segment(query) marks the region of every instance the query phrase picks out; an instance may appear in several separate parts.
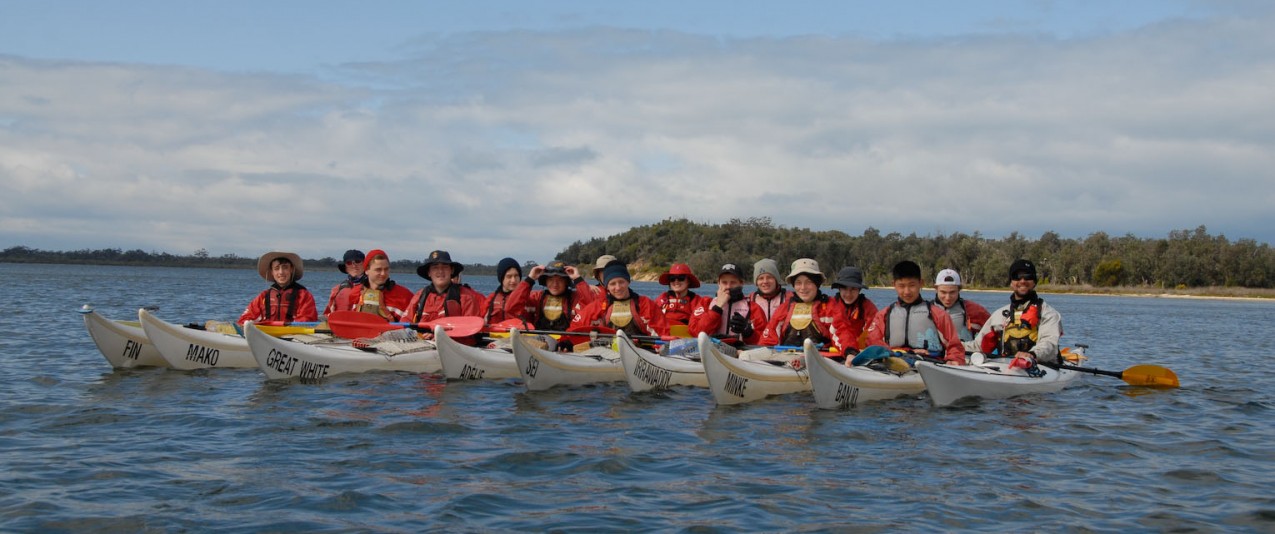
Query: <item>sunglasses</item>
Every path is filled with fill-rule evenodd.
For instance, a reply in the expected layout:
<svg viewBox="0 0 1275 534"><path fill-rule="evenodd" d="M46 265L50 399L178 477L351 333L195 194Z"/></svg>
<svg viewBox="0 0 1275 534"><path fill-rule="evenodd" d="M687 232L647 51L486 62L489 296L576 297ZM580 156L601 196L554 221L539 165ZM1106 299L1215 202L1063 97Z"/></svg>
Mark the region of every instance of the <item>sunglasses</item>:
<svg viewBox="0 0 1275 534"><path fill-rule="evenodd" d="M1012 276L1010 280L1017 281L1022 281L1024 280L1033 281L1037 278L1035 275L1028 273L1019 273Z"/></svg>
<svg viewBox="0 0 1275 534"><path fill-rule="evenodd" d="M670 275L667 279L671 282L680 282L687 281L688 277L685 275Z"/></svg>

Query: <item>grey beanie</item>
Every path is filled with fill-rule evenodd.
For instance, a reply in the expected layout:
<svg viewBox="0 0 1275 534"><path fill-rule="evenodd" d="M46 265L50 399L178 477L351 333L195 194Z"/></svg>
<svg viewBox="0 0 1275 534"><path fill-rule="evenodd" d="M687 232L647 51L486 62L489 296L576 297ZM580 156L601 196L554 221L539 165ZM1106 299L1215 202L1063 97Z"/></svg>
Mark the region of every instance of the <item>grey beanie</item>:
<svg viewBox="0 0 1275 534"><path fill-rule="evenodd" d="M770 274L775 278L779 286L783 286L784 282L784 278L780 274L776 260L765 258L758 261L754 264L753 281L755 285L757 279L763 274Z"/></svg>

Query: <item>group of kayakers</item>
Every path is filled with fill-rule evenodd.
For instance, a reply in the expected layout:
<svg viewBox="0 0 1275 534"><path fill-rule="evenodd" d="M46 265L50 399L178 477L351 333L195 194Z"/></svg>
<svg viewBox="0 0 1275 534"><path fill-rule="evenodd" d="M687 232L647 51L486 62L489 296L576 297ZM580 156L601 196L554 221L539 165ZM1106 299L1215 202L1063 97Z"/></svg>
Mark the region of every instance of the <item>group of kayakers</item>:
<svg viewBox="0 0 1275 534"><path fill-rule="evenodd" d="M1031 260L1017 259L1009 268L1010 303L992 313L977 303L961 298L961 275L953 269L942 269L934 279L935 299L929 302L920 295L925 283L920 266L911 261L900 261L890 271L897 299L881 309L865 296L862 270L853 266L842 267L831 284L831 296L819 290L826 278L815 259L803 258L793 261L787 277L781 278L776 261L762 258L753 265L752 283L757 289L745 296L745 272L735 264L725 264L717 271L715 295L696 295L701 283L688 264L674 263L658 279L668 289L652 300L631 290L628 266L611 254L598 257L592 273L597 285L590 285L576 267L557 261L532 267L524 276L522 264L507 257L497 263L498 288L486 297L460 281L464 266L442 250L432 251L416 273L429 282L415 294L390 278L390 261L383 249L367 252L348 250L338 268L347 278L332 288L323 313L350 310L376 314L390 321L418 323L459 316L482 317L489 325L512 322L527 330L581 333L623 331L632 336L667 337L673 332L694 337L701 333L747 345L798 346L809 338L827 351L848 357L873 346L964 365L967 352L1017 358L1016 365L1035 370L1036 362L1057 363L1062 317L1035 293L1037 271ZM317 322L316 299L299 282L304 272L300 256L287 252L267 252L258 261L258 273L272 285L253 299L238 321Z"/></svg>

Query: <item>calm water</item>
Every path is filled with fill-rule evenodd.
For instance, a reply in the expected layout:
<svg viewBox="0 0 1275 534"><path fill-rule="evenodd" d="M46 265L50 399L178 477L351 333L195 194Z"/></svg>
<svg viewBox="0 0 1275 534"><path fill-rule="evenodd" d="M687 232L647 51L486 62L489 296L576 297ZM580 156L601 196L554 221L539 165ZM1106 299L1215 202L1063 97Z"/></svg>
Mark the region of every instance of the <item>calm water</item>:
<svg viewBox="0 0 1275 534"><path fill-rule="evenodd" d="M1275 404L1275 303L1135 298L1046 296L1064 314L1065 344L1088 343L1093 366L1118 370L1140 362L1170 366L1182 378L1181 390L1131 388L1115 378L1087 376L1061 394L979 404L955 409L933 409L924 397L874 404L847 412L816 411L808 394L782 397L738 407L716 408L707 389L680 389L663 394L631 395L623 384L528 393L516 381L447 383L431 376L387 373L361 375L313 385L267 383L255 369L182 372L153 369L112 371L89 338L76 308L88 302L109 318L134 318L140 305L158 305L160 316L175 322L234 317L265 284L251 271L0 264L0 274L10 281L0 299L0 356L8 370L0 396L0 531L277 530L338 531L503 530L1005 530L1114 529L1275 531L1275 433L1270 422ZM335 272L308 272L305 280L321 301L340 275ZM1005 293L966 293L991 309L1005 299ZM489 292L495 281L486 276L466 281ZM422 285L414 273L395 276L414 290ZM868 295L881 305L891 298L888 291L871 290ZM656 285L637 285L653 297Z"/></svg>

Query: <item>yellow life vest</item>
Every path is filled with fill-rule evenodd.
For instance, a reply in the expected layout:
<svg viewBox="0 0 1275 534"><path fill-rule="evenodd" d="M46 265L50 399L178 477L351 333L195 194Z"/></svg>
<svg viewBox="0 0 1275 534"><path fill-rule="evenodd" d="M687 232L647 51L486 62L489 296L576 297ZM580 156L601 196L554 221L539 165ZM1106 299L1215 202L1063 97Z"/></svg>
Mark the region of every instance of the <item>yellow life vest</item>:
<svg viewBox="0 0 1275 534"><path fill-rule="evenodd" d="M622 329L630 324L634 318L631 309L631 300L625 300L623 301L615 301L612 305L609 322L616 327Z"/></svg>
<svg viewBox="0 0 1275 534"><path fill-rule="evenodd" d="M366 313L371 313L379 315L392 321L392 317L384 307L382 301L382 291L377 289L368 288L364 288L361 293L359 302L358 311Z"/></svg>
<svg viewBox="0 0 1275 534"><path fill-rule="evenodd" d="M543 302L542 313L545 318L550 321L556 321L562 317L564 312L564 307L566 300L561 296L557 296L546 294Z"/></svg>
<svg viewBox="0 0 1275 534"><path fill-rule="evenodd" d="M813 303L799 302L793 302L789 322L793 330L804 330L813 322Z"/></svg>

